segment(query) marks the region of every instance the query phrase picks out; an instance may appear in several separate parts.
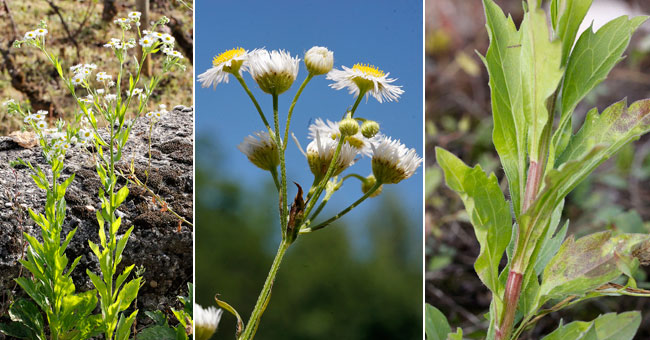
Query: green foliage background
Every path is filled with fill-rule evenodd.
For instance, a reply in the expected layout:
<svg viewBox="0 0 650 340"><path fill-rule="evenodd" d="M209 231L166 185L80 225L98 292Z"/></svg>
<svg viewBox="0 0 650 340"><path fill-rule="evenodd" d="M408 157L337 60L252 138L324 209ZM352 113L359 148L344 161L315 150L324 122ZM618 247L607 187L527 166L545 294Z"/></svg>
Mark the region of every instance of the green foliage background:
<svg viewBox="0 0 650 340"><path fill-rule="evenodd" d="M365 225L346 225L346 217L320 233L302 236L287 253L274 286L272 299L264 315L257 335L258 339L356 339L422 339L422 276L421 221L402 213L401 200L387 192L369 203L376 206L371 216L358 219L366 221ZM226 165L219 163L218 147L198 138L196 149L198 155L196 171L196 231L195 254L196 302L204 306L215 305L214 296L218 293L221 299L232 304L246 320L253 307L272 261L275 249L280 240L276 203L274 189L270 179L265 187L254 191L243 185L239 178L229 178L220 171ZM212 339L234 339L236 319L224 312L218 331ZM349 231L352 227L365 230L363 243L370 246L360 248L358 240L352 240Z"/></svg>

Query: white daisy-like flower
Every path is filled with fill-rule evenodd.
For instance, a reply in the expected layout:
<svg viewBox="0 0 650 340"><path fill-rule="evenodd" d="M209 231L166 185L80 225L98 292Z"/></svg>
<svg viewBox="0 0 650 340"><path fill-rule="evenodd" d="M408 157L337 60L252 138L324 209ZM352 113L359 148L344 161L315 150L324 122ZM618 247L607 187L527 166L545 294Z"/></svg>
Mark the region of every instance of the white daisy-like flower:
<svg viewBox="0 0 650 340"><path fill-rule="evenodd" d="M44 28L39 28L34 31L36 35L37 36L42 37L48 34L48 30Z"/></svg>
<svg viewBox="0 0 650 340"><path fill-rule="evenodd" d="M92 139L94 134L93 134L92 130L88 129L80 129L79 133L79 137L82 141L86 141Z"/></svg>
<svg viewBox="0 0 650 340"><path fill-rule="evenodd" d="M333 52L324 47L314 46L305 53L305 66L309 72L315 75L322 75L328 73L333 67Z"/></svg>
<svg viewBox="0 0 650 340"><path fill-rule="evenodd" d="M34 120L34 117L31 115L26 115L24 118L24 123L28 123Z"/></svg>
<svg viewBox="0 0 650 340"><path fill-rule="evenodd" d="M75 75L71 80L73 85L77 86L83 84L84 78L84 76L82 75Z"/></svg>
<svg viewBox="0 0 650 340"><path fill-rule="evenodd" d="M327 78L335 82L329 86L337 90L347 88L350 94L357 96L361 93L366 95L366 98L371 95L381 103L385 100L390 101L397 101L404 91L398 86L390 84L397 80L394 78L388 78L389 73L385 73L374 66L356 63L351 69L343 66L343 70L334 69L328 73Z"/></svg>
<svg viewBox="0 0 650 340"><path fill-rule="evenodd" d="M169 55L172 57L179 58L177 59L182 59L185 57L178 51L171 51L171 53Z"/></svg>
<svg viewBox="0 0 650 340"><path fill-rule="evenodd" d="M222 310L211 306L205 309L199 305L195 303L194 305L193 312L195 331L195 340L207 340L215 333L219 323L222 314Z"/></svg>
<svg viewBox="0 0 650 340"><path fill-rule="evenodd" d="M274 50L270 52L264 49L253 51L250 56L248 62L248 69L252 76L263 91L270 94L278 95L288 90L296 79L298 72L300 59L291 57L289 53L283 50Z"/></svg>
<svg viewBox="0 0 650 340"><path fill-rule="evenodd" d="M145 114L146 117L151 119L154 118L155 114L155 111L150 111Z"/></svg>
<svg viewBox="0 0 650 340"><path fill-rule="evenodd" d="M79 99L80 102L87 104L91 104L93 103L93 99L92 95L88 95L88 96L80 98Z"/></svg>
<svg viewBox="0 0 650 340"><path fill-rule="evenodd" d="M65 138L66 136L67 135L61 132L55 132L51 134L50 135L51 139L54 140L60 140Z"/></svg>
<svg viewBox="0 0 650 340"><path fill-rule="evenodd" d="M96 92L98 94L103 94L105 93L105 89L97 89Z"/></svg>
<svg viewBox="0 0 650 340"><path fill-rule="evenodd" d="M104 99L109 102L116 100L117 97L116 94L108 94L104 96Z"/></svg>
<svg viewBox="0 0 650 340"><path fill-rule="evenodd" d="M97 65L93 63L89 64L84 64L84 68L86 68L90 70L95 70L97 67Z"/></svg>
<svg viewBox="0 0 650 340"><path fill-rule="evenodd" d="M96 80L99 81L109 81L112 79L112 75L110 75L105 72L98 72L96 75Z"/></svg>
<svg viewBox="0 0 650 340"><path fill-rule="evenodd" d="M144 47L151 47L155 41L153 37L149 35L147 35L145 36L139 40L139 44Z"/></svg>
<svg viewBox="0 0 650 340"><path fill-rule="evenodd" d="M128 14L128 18L133 22L135 22L139 21L141 16L141 12L135 11L133 11Z"/></svg>
<svg viewBox="0 0 650 340"><path fill-rule="evenodd" d="M198 78L203 88L211 86L216 89L217 84L223 82L228 83L229 79L229 74L234 74L238 73L241 74L242 66L248 60L249 52L240 47L228 50L218 55L213 58L212 67L205 72L199 75Z"/></svg>
<svg viewBox="0 0 650 340"><path fill-rule="evenodd" d="M69 69L71 72L76 73L77 71L78 70L83 67L83 64L76 64L78 65L71 66Z"/></svg>
<svg viewBox="0 0 650 340"><path fill-rule="evenodd" d="M123 44L124 48L127 49L134 48L136 46L136 42L133 38Z"/></svg>
<svg viewBox="0 0 650 340"><path fill-rule="evenodd" d="M373 153L372 160L372 167L373 173L378 182L388 184L392 184L397 183L412 176L422 162L422 158L418 156L415 149L410 149L405 146L398 140L394 140L386 136L382 136L375 139L372 144Z"/></svg>
<svg viewBox="0 0 650 340"><path fill-rule="evenodd" d="M33 118L33 119L38 120L44 120L48 114L48 111L43 110L39 110L34 114L32 114Z"/></svg>
<svg viewBox="0 0 650 340"><path fill-rule="evenodd" d="M8 106L12 104L15 104L15 100L13 99L9 99L3 102L3 106Z"/></svg>
<svg viewBox="0 0 650 340"><path fill-rule="evenodd" d="M169 55L174 51L173 48L167 47L163 47L162 52L167 55Z"/></svg>
<svg viewBox="0 0 650 340"><path fill-rule="evenodd" d="M47 123L43 120L39 121L38 120L35 124L37 128L43 130L41 129L46 129L47 127Z"/></svg>
<svg viewBox="0 0 650 340"><path fill-rule="evenodd" d="M309 138L313 140L318 136L321 138L327 138L338 141L341 135L338 122L333 122L328 120L324 121L318 117L314 123L309 126ZM355 149L360 153L367 156L371 156L372 152L370 143L370 139L364 137L359 130L358 134L346 137L345 143Z"/></svg>
<svg viewBox="0 0 650 340"><path fill-rule="evenodd" d="M139 88L134 88L132 92L133 97L134 96L137 95L141 95L139 94L143 93L143 89Z"/></svg>
<svg viewBox="0 0 650 340"><path fill-rule="evenodd" d="M175 38L169 34L162 34L162 38L161 36L160 39L164 44L169 45L174 44L175 40Z"/></svg>
<svg viewBox="0 0 650 340"><path fill-rule="evenodd" d="M115 82L111 80L110 80L107 85L108 87L112 87L115 86Z"/></svg>
<svg viewBox="0 0 650 340"><path fill-rule="evenodd" d="M320 181L326 174L338 145L338 139L334 140L324 136L316 135L315 139L307 145L306 155L310 169L314 175L317 181ZM357 150L345 142L342 147L332 175L336 176L355 163L355 159L358 154Z"/></svg>
<svg viewBox="0 0 650 340"><path fill-rule="evenodd" d="M160 32L153 32L152 37L156 39L158 39L162 41L164 34Z"/></svg>
<svg viewBox="0 0 650 340"><path fill-rule="evenodd" d="M252 135L245 137L243 142L236 147L245 154L252 163L263 170L269 170L277 168L279 164L279 155L277 145L272 135L265 131L254 132L254 136Z"/></svg>
<svg viewBox="0 0 650 340"><path fill-rule="evenodd" d="M24 36L24 40L31 40L36 38L37 36L36 32L34 31L27 31Z"/></svg>
<svg viewBox="0 0 650 340"><path fill-rule="evenodd" d="M130 19L124 18L118 18L113 21L115 24L126 25L128 24L129 20Z"/></svg>

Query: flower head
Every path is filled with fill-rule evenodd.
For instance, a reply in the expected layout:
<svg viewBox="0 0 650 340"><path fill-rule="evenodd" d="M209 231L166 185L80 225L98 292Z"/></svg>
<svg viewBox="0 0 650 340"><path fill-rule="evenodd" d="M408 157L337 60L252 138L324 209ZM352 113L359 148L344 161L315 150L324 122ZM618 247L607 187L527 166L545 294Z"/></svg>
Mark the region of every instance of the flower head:
<svg viewBox="0 0 650 340"><path fill-rule="evenodd" d="M141 12L135 11L133 11L128 14L129 21L135 22L139 21L141 16Z"/></svg>
<svg viewBox="0 0 650 340"><path fill-rule="evenodd" d="M175 40L176 39L169 34L162 34L162 35L160 38L161 42L168 45L174 44Z"/></svg>
<svg viewBox="0 0 650 340"><path fill-rule="evenodd" d="M283 50L274 50L270 52L264 49L252 52L248 62L248 68L252 76L263 91L270 94L278 95L288 90L296 79L298 72L300 59L291 57L289 53Z"/></svg>
<svg viewBox="0 0 650 340"><path fill-rule="evenodd" d="M326 175L338 145L338 139L332 139L317 134L314 140L307 145L306 155L310 169L318 181L319 181ZM335 176L339 174L350 166L354 164L358 151L347 143L344 143L342 147L332 175Z"/></svg>
<svg viewBox="0 0 650 340"><path fill-rule="evenodd" d="M199 75L198 79L201 83L202 87L206 87L213 86L215 89L217 85L222 82L228 83L229 79L229 74L241 74L242 65L246 62L249 56L249 52L238 46L238 48L228 50L218 55L213 58L212 67L205 72Z"/></svg>
<svg viewBox="0 0 650 340"><path fill-rule="evenodd" d="M206 340L210 338L215 332L217 328L223 311L212 306L205 309L198 304L194 304L194 311L193 311L195 330L195 340Z"/></svg>
<svg viewBox="0 0 650 340"><path fill-rule="evenodd" d="M39 28L34 31L36 35L37 36L42 37L48 34L48 30L44 28Z"/></svg>
<svg viewBox="0 0 650 340"><path fill-rule="evenodd" d="M365 194L367 193L376 185L377 181L374 175L370 174L372 175L367 176L362 182L361 191ZM378 189L376 189L371 195L370 193L370 197L375 197L381 194L384 185L380 185Z"/></svg>
<svg viewBox="0 0 650 340"><path fill-rule="evenodd" d="M254 133L255 136L249 135L244 140L237 148L243 153L244 153L251 162L258 167L264 170L268 170L275 169L279 164L279 155L277 145L272 135L264 131Z"/></svg>
<svg viewBox="0 0 650 340"><path fill-rule="evenodd" d="M148 48L146 47L151 47L154 43L155 42L155 38L149 35L146 35L139 40L139 44L143 47Z"/></svg>
<svg viewBox="0 0 650 340"><path fill-rule="evenodd" d="M314 46L306 52L305 57L305 66L309 72L315 75L320 75L328 73L333 67L333 52L324 47Z"/></svg>
<svg viewBox="0 0 650 340"><path fill-rule="evenodd" d="M385 100L389 101L398 100L403 91L400 86L391 85L396 79L387 77L391 73L385 73L374 66L356 63L351 69L343 66L343 70L334 69L328 73L327 78L335 82L329 86L337 90L347 88L350 94L359 95L373 96L381 103Z"/></svg>
<svg viewBox="0 0 650 340"><path fill-rule="evenodd" d="M373 151L372 162L372 169L376 180L382 183L391 184L397 183L412 176L422 161L414 149L409 149L398 140L394 140L389 137L382 136L373 141L372 146Z"/></svg>
<svg viewBox="0 0 650 340"><path fill-rule="evenodd" d="M309 139L316 139L317 135L321 138L326 138L338 141L341 135L340 128L340 124L337 122L333 122L328 120L324 121L318 117L314 123L309 126ZM364 137L361 133L357 132L358 133L346 137L345 144L350 146L360 153L364 155L370 156L372 151L370 145L370 140Z"/></svg>
<svg viewBox="0 0 650 340"><path fill-rule="evenodd" d="M36 32L34 31L27 31L24 36L24 40L31 40L36 38L37 36Z"/></svg>

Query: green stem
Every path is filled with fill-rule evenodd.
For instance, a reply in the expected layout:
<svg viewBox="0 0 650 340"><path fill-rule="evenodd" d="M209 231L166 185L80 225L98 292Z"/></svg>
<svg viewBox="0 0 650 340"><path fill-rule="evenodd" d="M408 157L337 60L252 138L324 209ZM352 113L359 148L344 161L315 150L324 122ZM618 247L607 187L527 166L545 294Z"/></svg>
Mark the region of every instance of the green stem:
<svg viewBox="0 0 650 340"><path fill-rule="evenodd" d="M280 201L280 205L281 227L283 231L283 235L287 224L288 209L287 204L287 194L286 171L286 165L284 151L284 147L278 147L278 151L280 160L281 178L280 188L281 194ZM278 103L278 95L273 93L273 108L275 132L274 135L277 145L282 145L279 133L280 129L279 126Z"/></svg>
<svg viewBox="0 0 650 340"><path fill-rule="evenodd" d="M353 117L356 110L366 92L364 91L365 92L360 92L360 93L355 102L353 106L353 107L350 112L351 112L351 117Z"/></svg>
<svg viewBox="0 0 650 340"><path fill-rule="evenodd" d="M285 130L283 142L282 147L286 150L287 143L288 139L288 135L290 127L290 124L294 107L303 90L306 86L308 82L312 79L314 75L311 72L303 82L299 88L291 104L289 109L288 114Z"/></svg>
<svg viewBox="0 0 650 340"><path fill-rule="evenodd" d="M376 191L377 191L382 184L378 181L373 187L360 198L349 206L329 219L313 227L308 227L300 230L300 233L307 233L315 231L323 228L340 218L346 214L361 203L372 195Z"/></svg>
<svg viewBox="0 0 650 340"><path fill-rule="evenodd" d="M279 184L277 168L275 167L270 170L270 171L274 181L275 186L278 191L281 191L280 182Z"/></svg>
<svg viewBox="0 0 650 340"><path fill-rule="evenodd" d="M310 213L325 187L327 182L332 175L336 166L342 147L344 143L344 138L339 138L339 142L336 149L329 167L325 175L314 192L314 194L309 197L309 202L306 209L305 208L304 216L309 216Z"/></svg>
<svg viewBox="0 0 650 340"><path fill-rule="evenodd" d="M271 131L271 128L259 104L250 90L246 84L245 81L242 76L237 73L232 75L237 79L244 89L254 104L264 124L268 131Z"/></svg>
<svg viewBox="0 0 650 340"><path fill-rule="evenodd" d="M284 240L280 244L276 255L261 292L256 303L250 318L242 334L237 340L249 340L253 339L259 325L261 317L265 310L269 302L271 295L271 290L281 263L284 256L290 244Z"/></svg>

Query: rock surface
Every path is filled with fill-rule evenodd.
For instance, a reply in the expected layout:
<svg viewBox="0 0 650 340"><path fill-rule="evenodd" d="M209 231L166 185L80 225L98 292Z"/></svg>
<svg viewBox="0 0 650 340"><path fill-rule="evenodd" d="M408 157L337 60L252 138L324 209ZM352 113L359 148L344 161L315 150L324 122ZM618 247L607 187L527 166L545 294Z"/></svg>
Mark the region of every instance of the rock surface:
<svg viewBox="0 0 650 340"><path fill-rule="evenodd" d="M180 308L177 295L187 295L187 283L192 281L193 250L192 227L185 223L179 224L179 219L165 209L144 189L129 182L130 194L119 210L122 215L121 235L133 224L134 229L126 247L121 267L132 264L145 267L145 282L136 301L142 318L146 310L162 310L169 314L169 307ZM190 222L193 218L193 108L177 106L155 125L151 134L151 165L148 156L150 123L146 117L140 118L135 124L118 168L127 173L132 160L138 178L143 181L148 168L147 187L165 201L171 209ZM29 219L27 208L42 212L46 194L34 184L26 167L11 168L10 163L19 158L48 170L40 148L24 149L8 137L0 137L0 316L7 310L10 296L24 296L22 289L15 286L13 279L21 275L29 275L17 261L23 256L25 242L22 231L33 235L40 239L40 227ZM66 193L67 211L64 234L77 227L77 231L66 252L70 261L81 255L81 262L72 275L78 292L94 288L86 274L87 268L96 273L100 273L99 266L88 245L88 240L99 243L95 210L99 208L98 191L100 185L91 153L76 148L66 154L66 167L63 173L64 178L75 172L76 177ZM119 186L125 185L126 180L121 179Z"/></svg>

